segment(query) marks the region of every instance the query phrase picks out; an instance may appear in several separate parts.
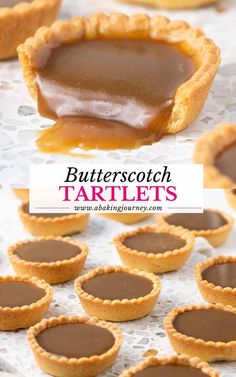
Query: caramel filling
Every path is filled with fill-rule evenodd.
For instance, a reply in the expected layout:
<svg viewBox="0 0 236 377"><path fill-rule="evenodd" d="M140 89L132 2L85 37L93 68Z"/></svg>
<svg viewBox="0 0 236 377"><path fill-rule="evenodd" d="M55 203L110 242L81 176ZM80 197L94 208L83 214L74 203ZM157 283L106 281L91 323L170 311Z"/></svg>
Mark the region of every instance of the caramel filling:
<svg viewBox="0 0 236 377"><path fill-rule="evenodd" d="M200 370L192 367L188 366L174 364L172 365L161 365L151 366L139 372L134 374L133 377L206 377L207 375Z"/></svg>
<svg viewBox="0 0 236 377"><path fill-rule="evenodd" d="M236 288L236 263L232 262L226 262L228 263L217 264L213 265L202 271L202 278L207 281L217 286L223 287L224 288L228 287L232 288Z"/></svg>
<svg viewBox="0 0 236 377"><path fill-rule="evenodd" d="M20 3L27 2L29 3L33 1L34 0L0 0L0 7L13 7L13 6L18 4Z"/></svg>
<svg viewBox="0 0 236 377"><path fill-rule="evenodd" d="M229 177L234 182L236 182L236 170L234 166L234 162L236 157L236 143L234 143L231 145L218 155L215 161L215 165L219 170L221 173Z"/></svg>
<svg viewBox="0 0 236 377"><path fill-rule="evenodd" d="M166 217L165 220L168 224L177 226L181 226L189 230L194 231L209 230L213 230L218 228L227 224L226 220L220 213L212 211L206 210L205 209L204 213L188 214L172 214Z"/></svg>
<svg viewBox="0 0 236 377"><path fill-rule="evenodd" d="M185 335L206 341L221 342L225 342L236 341L236 313L230 312L225 310L217 309L195 309L197 310L186 311L178 315L175 319L173 323L174 328L180 333Z"/></svg>
<svg viewBox="0 0 236 377"><path fill-rule="evenodd" d="M25 305L29 305L36 302L41 299L45 296L45 290L38 287L30 283L19 281L0 281L0 307L8 307L12 308L17 307L21 307Z"/></svg>
<svg viewBox="0 0 236 377"><path fill-rule="evenodd" d="M32 215L38 217L51 218L62 217L70 215L71 214L63 213L30 213L29 210L29 203L25 203L22 208L24 213Z"/></svg>
<svg viewBox="0 0 236 377"><path fill-rule="evenodd" d="M160 253L164 253L168 251L172 251L176 249L180 249L186 245L185 241L178 237L167 233L151 233L142 233L127 237L123 242L125 246L132 250L136 250L141 252L158 254Z"/></svg>
<svg viewBox="0 0 236 377"><path fill-rule="evenodd" d="M82 289L89 294L97 298L104 300L114 300L133 299L146 296L152 291L153 287L153 282L147 278L129 273L123 272L112 272L105 274L96 276L87 281L82 284Z"/></svg>
<svg viewBox="0 0 236 377"><path fill-rule="evenodd" d="M68 323L66 324L61 324L54 327L50 327L39 333L36 337L38 344L46 351L53 354L70 358L77 358L88 357L96 355L100 355L106 352L114 346L115 339L112 333L108 330L99 326L81 323Z"/></svg>
<svg viewBox="0 0 236 377"><path fill-rule="evenodd" d="M74 43L62 45L51 50L43 49L38 57L38 67L36 72L38 88L38 109L42 116L55 120L55 125L42 133L38 141L38 146L42 151L51 152L65 152L77 147L85 149L99 149L108 150L121 148L125 149L134 148L144 144L150 144L157 140L166 132L166 128L174 103L175 92L195 72L194 61L190 56L182 52L179 45L155 40L145 40L130 39L110 40L84 40Z"/></svg>
<svg viewBox="0 0 236 377"><path fill-rule="evenodd" d="M68 260L76 256L81 253L81 249L77 246L71 244L67 242L56 240L42 240L36 241L26 243L22 245L17 249L15 254L20 258L27 261L41 263L45 262L47 263L59 261Z"/></svg>

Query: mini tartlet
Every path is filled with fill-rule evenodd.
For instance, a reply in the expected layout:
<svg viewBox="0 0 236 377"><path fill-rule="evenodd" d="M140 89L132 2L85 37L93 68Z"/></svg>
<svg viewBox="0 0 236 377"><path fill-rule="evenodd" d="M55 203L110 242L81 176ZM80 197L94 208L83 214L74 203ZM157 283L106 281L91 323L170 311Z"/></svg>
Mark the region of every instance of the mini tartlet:
<svg viewBox="0 0 236 377"><path fill-rule="evenodd" d="M61 0L35 0L29 1L19 0L12 7L0 6L0 60L9 58L17 55L16 51L18 46L25 41L25 39L33 35L40 26L49 26L58 16Z"/></svg>
<svg viewBox="0 0 236 377"><path fill-rule="evenodd" d="M212 246L217 247L225 243L231 233L234 222L234 220L231 216L220 210L216 209L205 209L205 212L216 214L218 218L217 223L219 219L223 223L216 227L211 227L211 229L201 229L195 230L182 226L182 229L185 229L193 233L195 237L202 237L206 239ZM175 214L161 214L157 216L157 220L158 224L168 226L176 226L181 227L180 223L173 225L173 222L169 223L167 218ZM179 216L184 216L186 222L188 216L198 216L200 220L202 214L179 214Z"/></svg>
<svg viewBox="0 0 236 377"><path fill-rule="evenodd" d="M123 337L121 331L115 326L104 321L99 321L95 318L79 317L74 316L72 317L60 316L59 318L53 317L47 320L43 320L35 326L30 328L28 332L28 341L39 367L45 372L51 375L61 377L87 377L96 376L108 367L112 365L118 353L121 346ZM69 334L62 340L59 336L56 346L65 345L65 351L67 356L52 351L46 349L39 344L39 338L41 343L45 340L39 337L42 333L48 330L52 331L64 325L68 325L73 326L77 325L84 326L82 325L92 326L95 331L89 333L90 339L90 349L84 350L89 347L88 340L82 345L82 349L78 350L80 340L80 336L77 336L76 343L77 347L72 348L73 353L82 353L77 358L75 354L71 357L69 357L68 353L72 344L71 339L76 334L77 328L74 332L69 329ZM98 336L98 329L101 334L101 340L108 337L112 345L102 352L91 355L93 348L97 348L103 342L93 342ZM86 357L86 350L90 355Z"/></svg>
<svg viewBox="0 0 236 377"><path fill-rule="evenodd" d="M135 3L139 3L144 5L157 6L155 7L174 9L191 8L195 8L215 3L219 2L219 0L120 0L118 1L124 2Z"/></svg>
<svg viewBox="0 0 236 377"><path fill-rule="evenodd" d="M161 288L161 281L154 275L149 273L143 272L139 270L116 266L106 266L108 267L97 268L78 278L75 282L75 289L77 294L84 309L88 314L104 320L113 321L127 321L137 319L145 316L151 312L155 305L159 296Z"/></svg>
<svg viewBox="0 0 236 377"><path fill-rule="evenodd" d="M47 236L51 235L56 236L61 236L68 235L80 232L86 227L89 219L89 214L85 213L61 214L29 214L29 202L24 202L26 203L22 203L18 210L20 218L26 230L34 235L39 236Z"/></svg>
<svg viewBox="0 0 236 377"><path fill-rule="evenodd" d="M195 276L198 287L202 295L205 300L211 303L219 303L225 305L230 305L236 307L236 257L230 256L216 256L205 261L198 263L195 268Z"/></svg>
<svg viewBox="0 0 236 377"><path fill-rule="evenodd" d="M11 246L8 250L8 255L11 263L16 273L21 276L27 274L31 276L35 276L46 281L50 284L59 284L73 279L79 275L83 268L88 254L88 246L76 240L74 240L68 237L59 237L49 236L47 237L40 237L28 240L21 241ZM41 243L41 253L45 250L42 257L39 256L32 258L35 249L38 255L40 252L38 250ZM63 245L69 250L63 252ZM61 256L55 253L60 249ZM32 248L36 245L36 249Z"/></svg>
<svg viewBox="0 0 236 377"><path fill-rule="evenodd" d="M33 325L42 319L42 317L47 311L51 302L53 294L53 290L51 286L44 281L35 277L23 276L7 276L3 277L0 277L0 288L1 292L0 303L0 330L11 331L23 328L27 328ZM1 284L5 284L4 285L1 290ZM12 294L12 302L10 294Z"/></svg>
<svg viewBox="0 0 236 377"><path fill-rule="evenodd" d="M225 192L226 198L228 202L228 203L234 211L235 209L236 211L236 189L226 189Z"/></svg>
<svg viewBox="0 0 236 377"><path fill-rule="evenodd" d="M225 360L230 361L236 360L236 310L231 306L224 306L220 304L214 305L185 306L173 309L167 316L164 321L165 328L167 332L170 342L175 351L181 354L198 357L201 359L209 362Z"/></svg>
<svg viewBox="0 0 236 377"><path fill-rule="evenodd" d="M136 365L123 372L119 377L133 377L137 376L141 377L140 373L145 371L149 368L156 367L161 367L163 368L162 372L166 377L166 373L163 367L174 366L190 367L185 369L187 370L190 368L189 375L187 372L187 376L190 377L192 368L195 372L199 371L199 377L207 377L205 376L214 377L219 377L219 373L215 370L211 368L208 364L195 357L191 358L183 355L179 356L175 355L166 357L161 358L151 357L144 361L139 363ZM169 371L168 376L174 377L174 369L171 371ZM179 374L179 369L178 372Z"/></svg>
<svg viewBox="0 0 236 377"><path fill-rule="evenodd" d="M205 187L208 188L223 188L228 189L236 187L236 176L234 171L234 167L231 163L234 159L236 155L236 123L221 123L218 127L211 131L206 132L196 143L193 158L193 162L204 165Z"/></svg>
<svg viewBox="0 0 236 377"><path fill-rule="evenodd" d="M21 201L28 202L29 200L29 189L12 189L12 190L18 199L23 200Z"/></svg>
<svg viewBox="0 0 236 377"><path fill-rule="evenodd" d="M137 228L137 229L119 234L113 239L114 244L118 252L123 263L128 266L134 268L138 268L145 271L155 273L162 273L175 270L181 267L186 262L190 255L194 244L195 238L191 233L181 228L166 226L163 225L159 227L155 226L149 226ZM170 250L166 247L167 251L163 250L155 253L150 250L141 251L140 247L140 240L138 240L136 248L128 247L123 243L132 237L142 235L149 235L153 233L154 243L162 236L168 240L169 236L172 247ZM175 248L175 242L176 241L178 246ZM144 236L148 241L148 237ZM136 250L138 246L140 250Z"/></svg>
<svg viewBox="0 0 236 377"><path fill-rule="evenodd" d="M100 216L114 221L116 221L127 225L132 224L134 224L142 221L152 216L152 214L148 213L142 214L144 213L102 213L98 215Z"/></svg>

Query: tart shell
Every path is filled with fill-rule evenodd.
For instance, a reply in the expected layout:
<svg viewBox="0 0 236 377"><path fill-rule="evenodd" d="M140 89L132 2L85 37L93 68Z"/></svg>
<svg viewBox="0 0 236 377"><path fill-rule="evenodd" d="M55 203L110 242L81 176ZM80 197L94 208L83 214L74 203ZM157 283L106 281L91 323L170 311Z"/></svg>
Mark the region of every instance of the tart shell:
<svg viewBox="0 0 236 377"><path fill-rule="evenodd" d="M32 350L37 363L43 371L54 376L61 377L87 377L96 376L108 367L112 365L115 360L121 346L123 338L121 331L115 326L104 321L99 321L95 318L81 317L72 316L74 317L61 316L59 317L53 317L49 319L45 319L36 325L30 328L28 332L28 341ZM47 328L65 323L86 323L102 327L110 331L113 335L115 339L115 342L112 348L102 355L97 356L85 357L77 359L75 358L68 358L51 354L41 348L37 342L36 337L40 332Z"/></svg>
<svg viewBox="0 0 236 377"><path fill-rule="evenodd" d="M226 287L217 286L203 279L202 272L207 269L207 268L216 264L220 264L230 262L236 263L236 257L226 256L216 256L205 261L198 263L195 268L195 278L199 289L202 295L205 300L211 303L219 303L225 305L230 305L236 307L236 288Z"/></svg>
<svg viewBox="0 0 236 377"><path fill-rule="evenodd" d="M202 137L196 142L193 158L193 162L204 165L204 172L205 188L232 188L236 187L236 182L234 182L227 176L222 174L214 164L216 156L220 153L232 143L236 142L236 123L221 123L218 127L211 131L204 133Z"/></svg>
<svg viewBox="0 0 236 377"><path fill-rule="evenodd" d="M60 236L74 234L82 231L87 225L89 218L89 214L85 213L66 214L62 217L51 217L46 218L33 215L26 213L23 210L24 202L19 208L19 215L22 222L26 230L32 234L38 236L47 236L51 235L56 236Z"/></svg>
<svg viewBox="0 0 236 377"><path fill-rule="evenodd" d="M211 210L215 212L217 212L225 218L227 222L227 224L215 229L203 230L197 231L193 231L186 229L187 230L192 233L196 237L202 237L206 239L213 247L218 247L225 243L229 236L232 230L234 222L234 219L229 215L220 210L214 209L208 209L206 210ZM165 219L170 215L168 214L161 214L157 216L157 222L161 225L169 226L173 227L175 225L169 225L167 221ZM185 228L184 228L180 226L176 227L179 228L185 229Z"/></svg>
<svg viewBox="0 0 236 377"><path fill-rule="evenodd" d="M52 299L53 294L53 290L51 286L44 281L39 279L35 277L30 277L26 275L24 276L10 276L0 277L0 281L4 282L11 281L16 281L27 282L45 290L45 295L39 300L29 305L23 305L25 306L11 308L11 307L0 307L0 331L11 331L23 328L27 328L33 325L42 319L42 316L47 312Z"/></svg>
<svg viewBox="0 0 236 377"><path fill-rule="evenodd" d="M229 189L226 189L225 192L226 198L228 202L228 203L231 207L232 209L236 211L236 193L233 193L233 191Z"/></svg>
<svg viewBox="0 0 236 377"><path fill-rule="evenodd" d="M175 104L166 127L166 133L176 133L190 125L198 116L203 106L220 63L220 50L210 39L206 38L201 30L192 28L185 22L179 21L171 21L164 17L155 17L151 18L144 14L134 15L130 17L118 13L110 16L99 14L86 19L78 17L68 21L60 21L56 22L49 28L45 27L38 30L34 36L28 40L18 48L19 57L23 70L25 80L32 97L37 100L36 67L37 69L37 55L41 48L46 45L52 49L56 39L56 44L83 39L90 40L99 38L106 39L126 38L157 39L165 40L171 42L179 42L187 55L191 55L196 63L197 68L192 77L180 86L177 91L174 100Z"/></svg>
<svg viewBox="0 0 236 377"><path fill-rule="evenodd" d="M149 367L155 366L158 365L180 365L189 366L197 369L203 372L206 376L213 377L219 377L219 376L218 372L214 370L206 363L195 357L194 358L190 358L186 356L182 355L181 356L175 355L167 357L163 358L161 358L151 357L144 361L139 363L138 364L123 372L120 376L121 377L131 377L135 375L137 373Z"/></svg>
<svg viewBox="0 0 236 377"><path fill-rule="evenodd" d="M17 47L26 40L25 39L33 35L40 26L49 26L58 16L61 0L34 0L29 3L27 3L23 1L12 7L0 7L0 60L9 58L17 55Z"/></svg>
<svg viewBox="0 0 236 377"><path fill-rule="evenodd" d="M142 221L152 216L152 214L148 213L142 214L144 213L101 213L103 214L99 214L99 216L115 221L122 223L127 225L137 223Z"/></svg>
<svg viewBox="0 0 236 377"><path fill-rule="evenodd" d="M65 282L73 279L78 276L81 272L84 266L87 257L88 251L88 246L76 240L74 240L68 237L57 237L49 236L47 237L39 237L32 240L27 240L21 241L11 246L8 251L8 256L13 267L16 273L20 276L27 274L31 276L35 276L39 278L39 279L43 279L50 284L57 284ZM22 259L18 257L16 253L19 247L23 245L29 243L33 243L41 240L56 240L71 244L79 247L82 252L72 258L66 260L51 262L50 263L44 262L33 262Z"/></svg>
<svg viewBox="0 0 236 377"><path fill-rule="evenodd" d="M78 278L75 282L75 289L77 294L84 309L89 315L94 316L100 319L111 321L128 321L140 318L145 316L151 312L155 305L159 296L161 288L161 282L155 275L143 272L139 270L116 266L106 266L108 267L97 268ZM138 275L152 281L153 285L153 288L149 294L143 297L140 297L136 299L110 300L103 300L97 297L92 296L83 290L82 286L85 281L87 281L96 276L112 272L126 272L131 274Z"/></svg>
<svg viewBox="0 0 236 377"><path fill-rule="evenodd" d="M198 357L202 360L210 362L223 360L230 361L236 360L236 340L227 343L221 342L205 341L201 339L197 339L180 333L174 328L173 323L176 316L186 311L201 309L219 309L231 312L236 313L236 309L231 306L224 306L220 304L215 305L183 306L184 307L175 308L168 314L164 321L165 328L167 332L170 342L175 351L178 353L194 357L194 356Z"/></svg>
<svg viewBox="0 0 236 377"><path fill-rule="evenodd" d="M122 2L137 3L141 3L139 4L154 6L162 8L174 9L191 8L195 8L210 4L212 4L217 2L220 0L118 0Z"/></svg>
<svg viewBox="0 0 236 377"><path fill-rule="evenodd" d="M29 189L12 189L12 190L18 199L19 199L23 201L28 202L29 200Z"/></svg>
<svg viewBox="0 0 236 377"><path fill-rule="evenodd" d="M155 273L162 273L175 270L179 268L186 262L190 255L194 244L195 239L193 235L182 228L171 226L166 226L164 225L159 227L155 226L147 226L143 227L127 232L122 233L117 235L113 240L113 242L118 252L123 263L128 266L132 268L138 268L145 271ZM144 233L149 233L167 233L181 238L186 244L182 248L158 254L141 252L136 250L132 250L125 246L123 242L126 238L137 234Z"/></svg>

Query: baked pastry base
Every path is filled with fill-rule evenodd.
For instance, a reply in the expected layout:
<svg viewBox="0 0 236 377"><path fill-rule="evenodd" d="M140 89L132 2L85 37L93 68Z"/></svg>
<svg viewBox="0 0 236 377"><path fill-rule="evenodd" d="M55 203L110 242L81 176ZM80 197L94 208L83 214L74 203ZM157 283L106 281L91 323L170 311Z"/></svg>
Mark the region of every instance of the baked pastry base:
<svg viewBox="0 0 236 377"><path fill-rule="evenodd" d="M216 229L205 230L197 231L188 231L192 233L195 237L202 237L206 239L213 247L218 247L225 243L227 240L232 230L234 222L234 219L229 215L220 210L216 209L211 209L212 211L220 213L226 220L227 222L228 223ZM174 225L169 225L164 218L168 217L168 214L161 214L157 216L157 220L158 224L172 227ZM180 228L184 229L186 228L184 228L180 226Z"/></svg>
<svg viewBox="0 0 236 377"><path fill-rule="evenodd" d="M65 216L61 217L46 218L32 215L23 211L24 202L19 208L19 215L22 222L27 231L28 231L34 235L39 236L47 236L51 235L56 236L71 235L82 231L87 225L89 218L89 214L85 213L85 214L78 213L72 214L65 214Z"/></svg>
<svg viewBox="0 0 236 377"><path fill-rule="evenodd" d="M43 279L50 284L59 284L73 279L77 277L81 272L84 266L87 257L88 251L88 246L76 240L74 240L68 237L64 238L60 237L49 236L47 237L39 237L32 240L27 240L21 241L11 246L8 251L8 256L13 267L16 273L21 276L26 274L30 276L35 276L39 278L39 279ZM73 244L81 249L81 253L74 257L66 260L47 263L48 262L32 262L19 258L16 254L18 248L25 244L39 241L40 240L55 240L62 241Z"/></svg>
<svg viewBox="0 0 236 377"><path fill-rule="evenodd" d="M122 2L137 3L145 5L156 6L156 7L172 9L193 8L201 7L202 6L212 4L220 1L218 0L118 0Z"/></svg>
<svg viewBox="0 0 236 377"><path fill-rule="evenodd" d="M207 342L201 339L197 339L180 333L174 328L173 323L175 317L179 314L189 310L200 309L220 309L236 313L235 310L232 306L224 306L220 304L215 305L183 306L184 307L175 308L168 314L164 321L165 328L167 332L170 342L175 351L178 353L186 355L193 357L197 357L202 360L210 362L226 360L227 361L236 361L236 340L226 343L209 341Z"/></svg>
<svg viewBox="0 0 236 377"><path fill-rule="evenodd" d="M99 321L95 318L79 317L74 316L72 317L61 316L59 317L53 317L49 319L45 319L33 327L30 328L28 332L28 342L32 350L37 363L44 372L57 377L89 377L97 375L114 363L122 343L123 337L121 331L115 326L104 321ZM49 353L39 346L37 342L36 337L40 332L47 328L55 326L59 324L63 324L65 323L87 323L93 325L97 325L107 329L112 333L115 339L115 342L112 348L105 353L98 356L84 357L79 359L62 357L55 355Z"/></svg>
<svg viewBox="0 0 236 377"><path fill-rule="evenodd" d="M29 37L33 35L40 26L49 26L58 16L61 0L34 0L29 3L23 1L14 6L9 8L5 7L0 8L0 60L9 58L17 55L17 47Z"/></svg>
<svg viewBox="0 0 236 377"><path fill-rule="evenodd" d="M204 164L204 170L205 188L223 188L228 189L236 187L236 182L234 182L227 176L222 174L214 164L215 159L219 153L220 153L232 143L236 142L236 123L221 123L218 127L211 131L204 133L202 137L196 142L193 158L193 163Z"/></svg>
<svg viewBox="0 0 236 377"><path fill-rule="evenodd" d="M29 189L12 189L12 190L17 197L18 198L23 201L26 202L30 201L29 200Z"/></svg>
<svg viewBox="0 0 236 377"><path fill-rule="evenodd" d="M75 290L85 311L90 315L104 320L117 322L134 320L145 316L151 312L155 305L159 296L161 288L161 283L159 279L152 274L133 269L116 266L106 266L108 267L97 268L78 278L75 282ZM103 300L89 294L83 290L82 285L84 282L96 276L106 273L110 273L111 272L125 272L146 278L152 281L153 285L152 291L148 295L136 299L112 300Z"/></svg>
<svg viewBox="0 0 236 377"><path fill-rule="evenodd" d="M29 305L25 305L21 307L16 307L12 308L8 307L0 307L0 331L11 331L23 328L28 328L36 323L41 320L43 315L47 312L52 299L53 294L53 290L51 286L44 281L39 279L35 277L23 276L9 276L1 277L0 275L0 281L19 281L28 282L36 286L45 290L45 296L36 302Z"/></svg>
<svg viewBox="0 0 236 377"><path fill-rule="evenodd" d="M193 235L182 228L167 226L164 225L159 227L153 226L149 226L138 228L134 230L127 232L122 233L116 236L113 240L113 242L118 252L123 263L128 266L132 268L138 268L145 271L155 273L162 273L170 271L176 270L182 266L186 261L190 255L194 244L195 239ZM183 248L170 251L163 253L157 254L141 252L136 250L132 250L127 247L122 243L127 237L144 232L149 233L157 232L155 233L160 233L164 232L181 238L186 244Z"/></svg>
<svg viewBox="0 0 236 377"><path fill-rule="evenodd" d="M235 209L236 211L236 194L233 193L232 190L227 189L226 191L225 189L226 200L227 198L228 203L234 211Z"/></svg>
<svg viewBox="0 0 236 377"><path fill-rule="evenodd" d="M230 262L236 263L236 257L226 256L216 256L205 261L198 263L195 268L195 278L199 289L203 298L207 301L211 303L219 303L223 305L230 305L236 307L236 288L226 287L217 286L205 280L203 280L202 273L207 268L216 264L220 264Z"/></svg>

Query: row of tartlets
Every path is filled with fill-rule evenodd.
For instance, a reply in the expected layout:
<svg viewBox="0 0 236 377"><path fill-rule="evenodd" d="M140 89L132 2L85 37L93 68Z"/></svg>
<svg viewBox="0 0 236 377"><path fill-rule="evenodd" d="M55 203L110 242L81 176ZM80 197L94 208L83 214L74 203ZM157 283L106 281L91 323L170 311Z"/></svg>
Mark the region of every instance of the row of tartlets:
<svg viewBox="0 0 236 377"><path fill-rule="evenodd" d="M5 304L0 303L0 330L13 330L32 326L28 331L28 340L39 366L46 372L56 376L69 377L95 376L113 363L122 343L122 333L116 326L105 321L127 321L140 318L150 313L156 304L161 290L161 282L153 273L161 273L178 269L185 263L191 253L194 243L195 236L203 236L216 247L225 242L233 226L233 219L223 212L216 210L207 210L202 214L191 215L191 221L195 229L188 230L173 223L182 220L182 226L187 219L174 215L158 215L159 226L147 226L119 234L113 240L123 262L129 267L108 266L97 268L79 277L85 263L89 247L74 239L55 235L43 236L19 242L11 246L8 251L9 259L18 276L12 277L2 277L0 281L0 302L5 300ZM195 277L201 293L206 300L217 305L188 306L173 309L165 319L165 327L173 348L179 353L197 357L206 361L236 359L236 335L234 331L236 323L236 285L235 278L236 258L219 256L200 263L195 268ZM121 377L135 376L142 377L163 373L166 377L173 375L176 367L183 377L202 377L206 376L217 377L218 373L212 369L204 362L184 356L175 356L168 358L151 358L124 372ZM75 290L85 311L94 318L80 317L60 317L40 320L52 301L53 288L49 285L75 279ZM25 212L29 221L41 220L49 225L54 222L54 230L58 221L66 225L66 218L78 220L78 214L59 217L32 215ZM202 225L208 223L210 229L198 229L196 222ZM26 229L31 230L22 219L22 205L19 213ZM10 283L8 289L11 295L7 294L6 283ZM61 234L65 234L65 228L60 227ZM214 323L220 323L221 327L216 328ZM63 344L58 340L64 338Z"/></svg>

